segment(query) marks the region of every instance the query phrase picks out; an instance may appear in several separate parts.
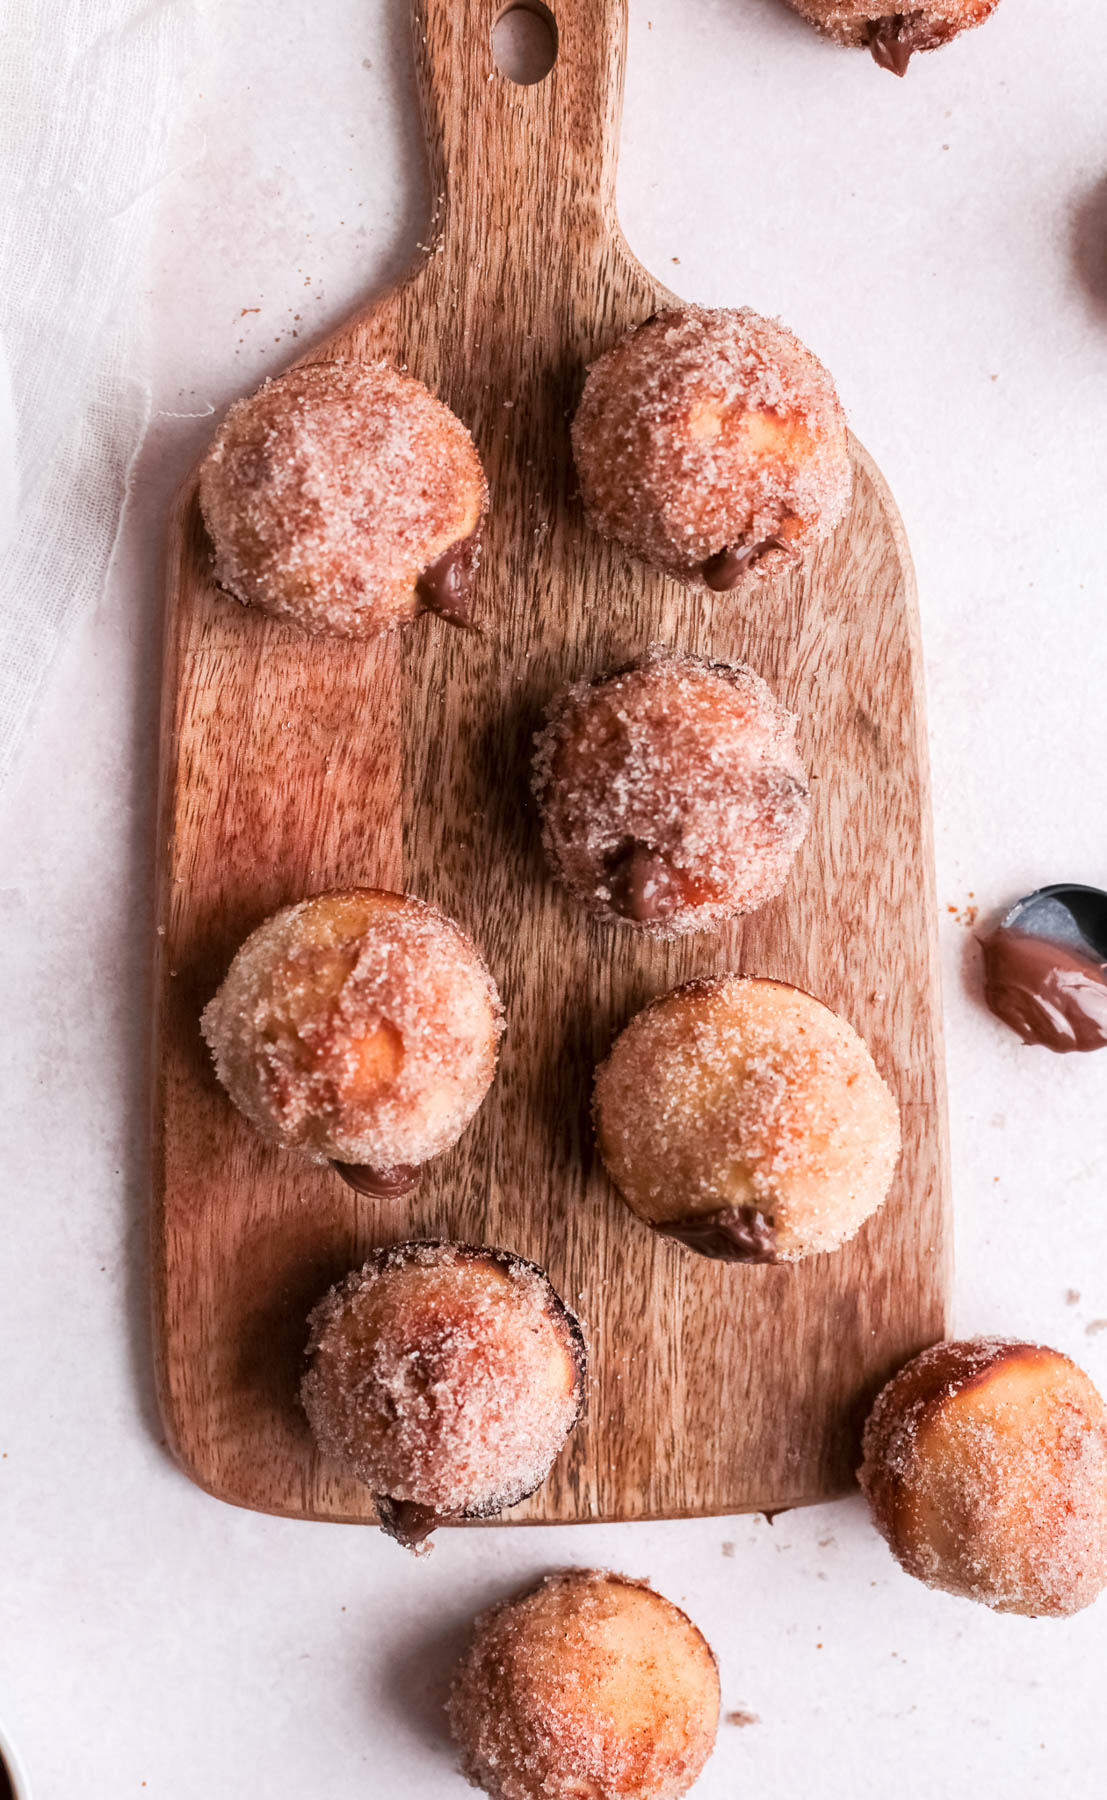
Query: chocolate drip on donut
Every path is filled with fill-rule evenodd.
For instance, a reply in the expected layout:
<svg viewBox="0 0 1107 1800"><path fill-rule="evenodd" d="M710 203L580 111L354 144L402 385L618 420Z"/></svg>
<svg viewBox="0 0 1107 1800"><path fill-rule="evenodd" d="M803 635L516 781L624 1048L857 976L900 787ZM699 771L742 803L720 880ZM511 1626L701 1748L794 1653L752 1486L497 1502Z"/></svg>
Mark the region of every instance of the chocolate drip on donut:
<svg viewBox="0 0 1107 1800"><path fill-rule="evenodd" d="M413 1191L419 1182L420 1172L418 1167L402 1164L381 1168L332 1160L331 1166L353 1190L368 1197L384 1199L400 1198Z"/></svg>
<svg viewBox="0 0 1107 1800"><path fill-rule="evenodd" d="M469 604L472 582L480 561L480 535L479 530L452 546L422 572L415 585L421 610L432 611L450 623L462 627L470 627L472 622Z"/></svg>
<svg viewBox="0 0 1107 1800"><path fill-rule="evenodd" d="M659 922L671 916L679 907L682 895L679 877L661 853L642 843L634 842L616 856L608 867L607 876L613 910L634 923L646 924Z"/></svg>
<svg viewBox="0 0 1107 1800"><path fill-rule="evenodd" d="M776 1234L773 1224L751 1204L735 1207L654 1223L653 1229L708 1257L722 1261L763 1264L776 1262Z"/></svg>
<svg viewBox="0 0 1107 1800"><path fill-rule="evenodd" d="M702 566L702 576L707 586L714 591L727 592L737 586L743 575L771 550L786 548L784 541L775 535L754 544L727 546L707 559Z"/></svg>
<svg viewBox="0 0 1107 1800"><path fill-rule="evenodd" d="M378 1522L384 1533L406 1548L417 1554L426 1554L430 1547L426 1541L437 1527L450 1521L455 1515L442 1512L433 1507L376 1493L373 1498L378 1514Z"/></svg>
<svg viewBox="0 0 1107 1800"><path fill-rule="evenodd" d="M864 42L878 66L900 77L905 75L914 49L907 43L902 35L906 21L903 14L887 15L870 23Z"/></svg>

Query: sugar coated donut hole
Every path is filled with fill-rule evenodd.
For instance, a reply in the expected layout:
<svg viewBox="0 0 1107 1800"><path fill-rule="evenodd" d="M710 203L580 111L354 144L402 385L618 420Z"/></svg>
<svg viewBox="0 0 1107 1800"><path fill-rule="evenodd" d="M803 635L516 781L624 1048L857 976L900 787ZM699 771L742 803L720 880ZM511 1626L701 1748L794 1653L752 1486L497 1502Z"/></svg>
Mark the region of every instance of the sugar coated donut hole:
<svg viewBox="0 0 1107 1800"><path fill-rule="evenodd" d="M853 486L844 414L828 372L788 329L751 311L687 307L661 312L632 331L590 367L572 429L573 448L585 510L594 527L640 559L694 586L723 591L784 573L827 536L844 515Z"/></svg>
<svg viewBox="0 0 1107 1800"><path fill-rule="evenodd" d="M584 1393L585 1347L579 1324L538 1267L510 1253L449 1243L411 1242L380 1250L323 1299L312 1314L302 1398L314 1436L325 1457L372 1490L382 1526L411 1549L421 1544L436 1525L450 1518L491 1515L512 1506L541 1484L578 1418Z"/></svg>
<svg viewBox="0 0 1107 1800"><path fill-rule="evenodd" d="M1066 1356L1047 1347L1018 1341L983 1337L937 1344L914 1359L881 1390L865 1427L860 1479L876 1524L904 1570L932 1587L979 1601L999 1611L1056 1618L1089 1606L1107 1583L1107 1408L1088 1376Z"/></svg>
<svg viewBox="0 0 1107 1800"><path fill-rule="evenodd" d="M409 620L426 606L460 622L466 614L468 584L478 556L477 535L488 498L484 474L470 435L456 415L421 383L388 364L336 361L295 368L232 406L200 471L200 505L214 549L216 578L235 598L312 632L367 639Z"/></svg>
<svg viewBox="0 0 1107 1800"><path fill-rule="evenodd" d="M448 1705L448 1717L466 1775L496 1800L673 1800L694 1783L713 1749L720 1705L716 1660L701 1633L678 1607L643 1583L599 1570L568 1570L550 1576L525 1595L494 1607L477 1619L474 1640L457 1670Z"/></svg>
<svg viewBox="0 0 1107 1800"><path fill-rule="evenodd" d="M731 975L684 985L653 1002L630 1021L595 1076L595 1117L600 1153L610 1175L632 1210L653 1228L708 1256L739 1262L791 1261L840 1247L885 1200L901 1146L897 1106L862 1039L849 1024L807 993L779 982Z"/></svg>
<svg viewBox="0 0 1107 1800"><path fill-rule="evenodd" d="M236 953L223 984L203 1014L202 1027L219 1079L237 1106L272 1144L301 1151L316 1162L334 1161L355 1187L386 1195L411 1187L418 1167L454 1144L476 1112L494 1075L503 1012L492 979L469 939L453 921L415 897L366 888L329 892L285 908L259 926Z"/></svg>
<svg viewBox="0 0 1107 1800"><path fill-rule="evenodd" d="M878 65L902 77L913 53L937 49L964 31L985 22L999 0L924 0L924 4L901 12L880 10L878 0L788 0L789 4L827 36L840 44L868 48Z"/></svg>
<svg viewBox="0 0 1107 1800"><path fill-rule="evenodd" d="M631 670L571 688L556 701L536 744L534 780L549 861L574 895L592 911L664 935L703 929L762 905L780 891L809 823L807 777L795 743L795 718L778 703L765 682L750 669L657 650Z"/></svg>

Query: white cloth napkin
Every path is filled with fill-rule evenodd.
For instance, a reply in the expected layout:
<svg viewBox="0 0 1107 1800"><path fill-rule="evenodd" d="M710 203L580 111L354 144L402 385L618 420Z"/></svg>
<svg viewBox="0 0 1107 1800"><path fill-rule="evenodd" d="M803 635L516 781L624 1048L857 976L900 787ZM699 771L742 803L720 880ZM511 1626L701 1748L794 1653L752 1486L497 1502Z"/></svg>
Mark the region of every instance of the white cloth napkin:
<svg viewBox="0 0 1107 1800"><path fill-rule="evenodd" d="M130 468L147 424L148 394L136 368L138 302L154 192L167 167L170 126L188 64L196 13L188 0L4 0L0 10L0 782L6 774L44 676L72 619L101 590L118 532Z"/></svg>

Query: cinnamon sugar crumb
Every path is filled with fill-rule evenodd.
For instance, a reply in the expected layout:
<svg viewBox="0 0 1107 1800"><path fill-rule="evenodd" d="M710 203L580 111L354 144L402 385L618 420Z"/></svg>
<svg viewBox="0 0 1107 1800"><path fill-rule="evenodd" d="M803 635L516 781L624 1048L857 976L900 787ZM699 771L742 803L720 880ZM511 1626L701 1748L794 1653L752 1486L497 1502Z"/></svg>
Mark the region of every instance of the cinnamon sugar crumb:
<svg viewBox="0 0 1107 1800"><path fill-rule="evenodd" d="M954 917L955 921L965 929L969 929L974 926L979 915L980 908L974 901L971 890L968 899L962 906L947 904L947 913Z"/></svg>

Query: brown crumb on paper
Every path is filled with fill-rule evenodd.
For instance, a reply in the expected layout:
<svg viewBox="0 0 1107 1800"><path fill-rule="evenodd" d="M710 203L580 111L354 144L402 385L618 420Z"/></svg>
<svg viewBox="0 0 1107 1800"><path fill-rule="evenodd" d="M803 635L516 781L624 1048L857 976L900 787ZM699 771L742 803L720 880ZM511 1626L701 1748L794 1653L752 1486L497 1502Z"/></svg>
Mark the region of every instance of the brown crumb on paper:
<svg viewBox="0 0 1107 1800"><path fill-rule="evenodd" d="M958 924L967 929L971 929L976 923L979 913L979 905L975 903L974 892L970 890L966 901L961 907L951 904L947 904L947 913L953 916Z"/></svg>
<svg viewBox="0 0 1107 1800"><path fill-rule="evenodd" d="M749 1726L760 1722L760 1716L754 1712L741 1709L736 1709L727 1712L724 1716L727 1724L739 1727Z"/></svg>

